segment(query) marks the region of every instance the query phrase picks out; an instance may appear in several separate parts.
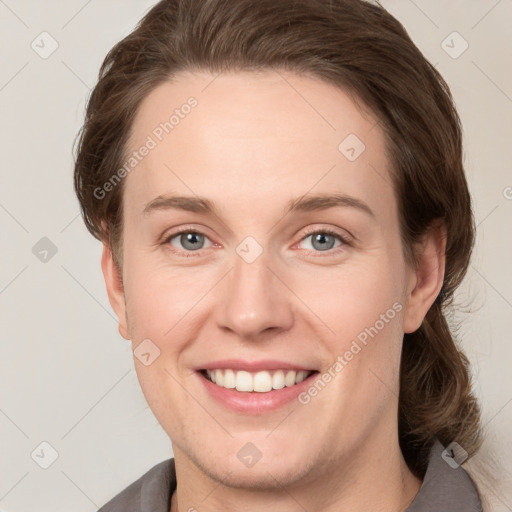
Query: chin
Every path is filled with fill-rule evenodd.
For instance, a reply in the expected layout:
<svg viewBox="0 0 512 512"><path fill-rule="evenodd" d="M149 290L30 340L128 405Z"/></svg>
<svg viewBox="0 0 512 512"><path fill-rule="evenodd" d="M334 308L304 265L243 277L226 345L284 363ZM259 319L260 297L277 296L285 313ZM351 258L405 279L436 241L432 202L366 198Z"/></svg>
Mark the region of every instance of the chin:
<svg viewBox="0 0 512 512"><path fill-rule="evenodd" d="M267 463L260 461L257 465L251 468L242 467L238 464L228 464L225 471L217 465L212 465L204 470L212 479L222 484L233 488L271 491L275 490L279 490L286 486L294 485L300 482L309 471L309 468L299 467L293 465L287 461L284 465L281 463L277 464Z"/></svg>
<svg viewBox="0 0 512 512"><path fill-rule="evenodd" d="M266 455L256 452L254 448L247 444L244 449L235 451L227 458L225 453L202 451L199 458L196 453L189 455L197 467L215 481L221 484L234 488L244 489L265 490L269 491L282 489L283 486L293 486L302 482L313 469L315 458L305 452L302 457L295 448L292 456L279 450L273 451L269 446L265 451ZM201 455L205 453L211 453L207 458ZM253 460L249 460L252 453Z"/></svg>

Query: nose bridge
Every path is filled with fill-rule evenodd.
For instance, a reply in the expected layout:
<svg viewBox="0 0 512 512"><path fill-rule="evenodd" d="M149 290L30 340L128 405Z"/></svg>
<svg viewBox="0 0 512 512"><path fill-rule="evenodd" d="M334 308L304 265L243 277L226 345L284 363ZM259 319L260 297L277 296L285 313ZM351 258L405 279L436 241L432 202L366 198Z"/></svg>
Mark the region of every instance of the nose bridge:
<svg viewBox="0 0 512 512"><path fill-rule="evenodd" d="M251 258L246 256L255 249L249 245L249 251L243 252L248 246L243 243L238 247L233 260L234 267L222 289L221 301L218 305L218 322L220 327L228 328L244 338L254 338L260 333L271 328L278 330L287 329L291 326L293 319L289 293L284 285L271 269L272 265L267 254L263 252L253 260L254 251Z"/></svg>

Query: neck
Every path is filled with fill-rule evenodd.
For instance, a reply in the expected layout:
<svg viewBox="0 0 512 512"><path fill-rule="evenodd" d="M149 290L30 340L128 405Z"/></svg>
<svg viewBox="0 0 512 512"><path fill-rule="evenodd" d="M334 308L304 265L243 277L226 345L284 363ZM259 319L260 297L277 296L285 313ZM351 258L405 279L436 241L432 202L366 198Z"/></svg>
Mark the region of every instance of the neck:
<svg viewBox="0 0 512 512"><path fill-rule="evenodd" d="M172 497L171 512L234 512L242 509L247 512L266 512L270 509L277 512L291 512L299 509L332 512L342 510L361 512L369 510L376 512L401 512L406 510L420 489L421 481L412 474L404 460L395 436L385 436L381 434L386 442L372 435L363 443L340 458L326 460L292 485L277 488L263 487L251 489L230 486L229 481L219 482L198 467L178 448L174 448L177 482L177 488Z"/></svg>

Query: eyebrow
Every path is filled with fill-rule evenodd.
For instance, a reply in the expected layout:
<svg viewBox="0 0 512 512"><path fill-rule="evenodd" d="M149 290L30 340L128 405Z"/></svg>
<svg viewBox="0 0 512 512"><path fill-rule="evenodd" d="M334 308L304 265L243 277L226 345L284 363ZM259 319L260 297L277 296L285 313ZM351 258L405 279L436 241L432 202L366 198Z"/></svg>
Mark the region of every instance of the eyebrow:
<svg viewBox="0 0 512 512"><path fill-rule="evenodd" d="M335 207L351 207L363 212L375 219L375 214L367 204L361 200L350 196L339 194L318 194L316 195L305 195L289 201L284 209L283 216L296 212L307 212L324 210ZM202 197L160 195L146 204L146 205L141 215L146 216L155 211L159 211L173 209L178 209L197 213L210 214L217 214L214 203L207 199Z"/></svg>

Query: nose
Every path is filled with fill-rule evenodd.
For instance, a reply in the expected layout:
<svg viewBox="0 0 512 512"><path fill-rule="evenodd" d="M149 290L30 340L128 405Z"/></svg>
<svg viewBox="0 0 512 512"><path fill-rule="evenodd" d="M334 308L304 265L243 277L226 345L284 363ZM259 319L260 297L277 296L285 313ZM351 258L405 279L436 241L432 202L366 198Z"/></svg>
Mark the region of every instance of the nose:
<svg viewBox="0 0 512 512"><path fill-rule="evenodd" d="M217 323L220 328L237 334L241 339L254 341L263 337L270 333L277 333L290 329L293 323L293 310L291 301L293 294L286 285L284 277L269 265L265 252L250 264L236 254L234 260L234 267L224 280L220 291L221 295L216 310Z"/></svg>

